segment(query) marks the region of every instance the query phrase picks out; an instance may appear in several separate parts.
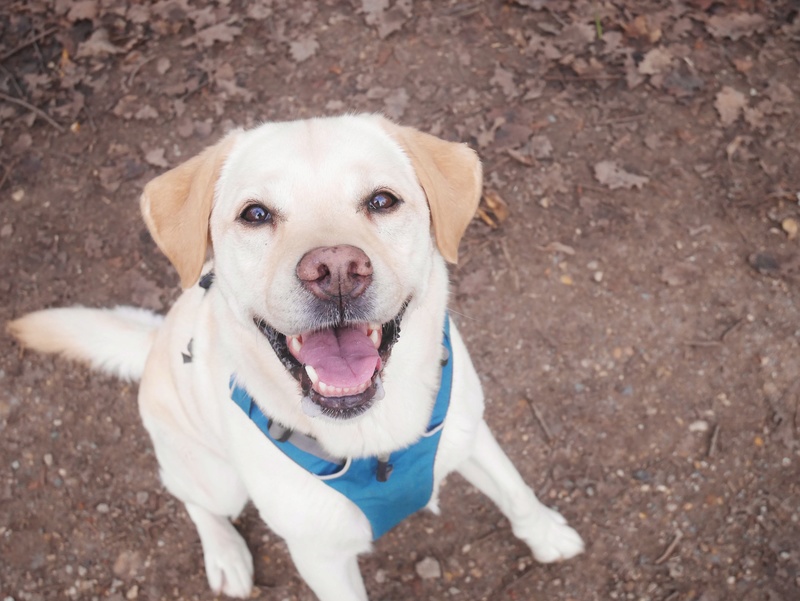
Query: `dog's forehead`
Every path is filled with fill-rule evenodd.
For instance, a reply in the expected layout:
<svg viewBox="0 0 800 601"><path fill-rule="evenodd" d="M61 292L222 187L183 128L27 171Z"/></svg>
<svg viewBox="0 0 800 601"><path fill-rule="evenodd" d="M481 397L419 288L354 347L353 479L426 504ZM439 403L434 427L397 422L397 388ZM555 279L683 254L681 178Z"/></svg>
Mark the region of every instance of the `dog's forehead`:
<svg viewBox="0 0 800 601"><path fill-rule="evenodd" d="M284 195L311 194L335 190L343 194L363 194L378 186L413 186L417 182L411 162L401 147L375 120L368 117L346 116L335 118L323 118L281 123L268 123L241 134L226 161L222 172L223 188L233 192L239 191L257 196L264 194L275 200Z"/></svg>

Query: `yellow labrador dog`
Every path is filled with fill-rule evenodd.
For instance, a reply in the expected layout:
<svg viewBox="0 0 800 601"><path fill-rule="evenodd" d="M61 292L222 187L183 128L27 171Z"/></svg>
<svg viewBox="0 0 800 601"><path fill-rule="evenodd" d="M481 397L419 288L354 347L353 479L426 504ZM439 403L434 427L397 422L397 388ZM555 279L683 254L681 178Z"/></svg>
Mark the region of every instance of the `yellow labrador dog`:
<svg viewBox="0 0 800 601"><path fill-rule="evenodd" d="M248 597L253 584L253 561L245 542L230 522L251 499L271 529L286 540L296 568L322 601L367 600L356 555L369 551L373 540L422 507L437 511L438 483L455 469L496 503L540 562L570 558L583 550L582 540L557 512L542 505L494 440L482 416L484 404L480 383L459 333L447 315L448 277L446 262L455 263L460 239L475 212L481 192L481 166L472 150L368 114L265 124L248 131L239 130L146 186L141 202L145 220L157 244L175 266L185 291L165 318L129 306L110 309L65 308L35 312L10 323L10 330L27 347L79 359L122 377L141 380L138 399L144 424L152 438L165 487L183 502L200 535L210 588L234 597Z"/></svg>

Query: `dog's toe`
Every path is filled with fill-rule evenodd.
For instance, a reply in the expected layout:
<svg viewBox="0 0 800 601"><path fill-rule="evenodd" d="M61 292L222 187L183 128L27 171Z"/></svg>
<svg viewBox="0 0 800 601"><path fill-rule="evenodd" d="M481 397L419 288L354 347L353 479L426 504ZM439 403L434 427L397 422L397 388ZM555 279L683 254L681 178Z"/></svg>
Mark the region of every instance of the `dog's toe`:
<svg viewBox="0 0 800 601"><path fill-rule="evenodd" d="M583 552L584 544L579 534L567 524L565 518L552 509L542 506L536 519L527 525L524 532L515 533L528 544L536 560L542 563L547 563L569 559Z"/></svg>
<svg viewBox="0 0 800 601"><path fill-rule="evenodd" d="M204 545L205 564L208 581L211 588L214 592L237 598L249 598L253 584L253 562L251 554L244 540L236 533L236 537L229 537L225 540L217 540L215 545Z"/></svg>

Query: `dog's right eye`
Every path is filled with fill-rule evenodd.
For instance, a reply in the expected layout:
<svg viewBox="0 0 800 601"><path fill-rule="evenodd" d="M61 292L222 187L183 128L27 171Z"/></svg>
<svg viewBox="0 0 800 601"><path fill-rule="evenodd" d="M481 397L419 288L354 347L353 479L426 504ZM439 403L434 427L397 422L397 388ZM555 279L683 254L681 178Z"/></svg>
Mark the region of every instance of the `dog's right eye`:
<svg viewBox="0 0 800 601"><path fill-rule="evenodd" d="M243 221L254 224L260 224L272 222L272 215L268 209L261 205L257 204L253 204L246 207L241 213L239 217Z"/></svg>

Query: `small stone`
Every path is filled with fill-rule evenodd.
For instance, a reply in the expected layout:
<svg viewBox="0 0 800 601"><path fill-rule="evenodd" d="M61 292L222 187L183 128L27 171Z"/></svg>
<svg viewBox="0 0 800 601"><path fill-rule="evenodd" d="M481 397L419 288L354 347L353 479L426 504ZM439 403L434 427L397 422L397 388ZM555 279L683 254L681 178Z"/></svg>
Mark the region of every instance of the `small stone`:
<svg viewBox="0 0 800 601"><path fill-rule="evenodd" d="M129 589L126 594L126 598L130 601L132 601L138 598L138 585L135 585Z"/></svg>
<svg viewBox="0 0 800 601"><path fill-rule="evenodd" d="M13 232L13 228L12 224L4 224L0 230L0 237L6 237L11 236Z"/></svg>
<svg viewBox="0 0 800 601"><path fill-rule="evenodd" d="M705 432L709 430L709 425L707 421L703 420L699 420L692 422L689 426L689 432Z"/></svg>
<svg viewBox="0 0 800 601"><path fill-rule="evenodd" d="M109 505L106 503L99 503L96 507L97 512L102 513L100 514L105 514L109 513L110 509Z"/></svg>
<svg viewBox="0 0 800 601"><path fill-rule="evenodd" d="M142 505L146 504L149 498L149 493L145 491L141 491L136 493L136 500L137 504Z"/></svg>
<svg viewBox="0 0 800 601"><path fill-rule="evenodd" d="M44 463L47 467L51 467L53 464L53 455L49 453L48 453L43 456L43 461Z"/></svg>
<svg viewBox="0 0 800 601"><path fill-rule="evenodd" d="M24 189L18 189L13 192L12 193L12 198L15 202L19 202L24 199L25 193Z"/></svg>
<svg viewBox="0 0 800 601"><path fill-rule="evenodd" d="M385 570L381 569L378 569L375 574L374 576L375 580L378 584L384 584L387 580L387 576Z"/></svg>
<svg viewBox="0 0 800 601"><path fill-rule="evenodd" d="M593 281L597 283L601 283L603 279L603 275L604 275L602 271L595 271L592 277Z"/></svg>
<svg viewBox="0 0 800 601"><path fill-rule="evenodd" d="M435 558L427 557L416 564L415 569L416 572L419 577L424 580L441 578L441 568L439 563Z"/></svg>
<svg viewBox="0 0 800 601"><path fill-rule="evenodd" d="M798 232L798 223L795 219L791 218L786 218L782 220L781 225L782 228L787 235L788 239L791 240L797 236Z"/></svg>
<svg viewBox="0 0 800 601"><path fill-rule="evenodd" d="M130 579L136 576L143 563L140 553L133 551L122 551L117 558L113 566L113 571L116 576L123 579Z"/></svg>

